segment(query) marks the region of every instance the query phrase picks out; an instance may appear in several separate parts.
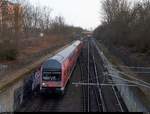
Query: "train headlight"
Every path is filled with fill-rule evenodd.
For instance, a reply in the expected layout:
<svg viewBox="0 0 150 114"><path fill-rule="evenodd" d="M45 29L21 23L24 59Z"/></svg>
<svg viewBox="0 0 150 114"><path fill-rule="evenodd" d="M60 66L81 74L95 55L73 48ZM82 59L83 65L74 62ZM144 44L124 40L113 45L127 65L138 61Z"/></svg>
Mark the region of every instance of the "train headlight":
<svg viewBox="0 0 150 114"><path fill-rule="evenodd" d="M47 86L47 84L46 83L42 83L42 86Z"/></svg>
<svg viewBox="0 0 150 114"><path fill-rule="evenodd" d="M64 91L64 88L61 88L61 91Z"/></svg>

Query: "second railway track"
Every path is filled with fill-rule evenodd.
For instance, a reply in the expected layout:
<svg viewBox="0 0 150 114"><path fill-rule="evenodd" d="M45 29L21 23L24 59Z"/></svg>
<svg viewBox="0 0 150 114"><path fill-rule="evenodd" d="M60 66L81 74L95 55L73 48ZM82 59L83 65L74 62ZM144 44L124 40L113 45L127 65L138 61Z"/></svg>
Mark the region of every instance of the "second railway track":
<svg viewBox="0 0 150 114"><path fill-rule="evenodd" d="M92 40L94 39L89 39L83 44L85 44L82 55L80 57L80 66L82 77L82 84L83 100L83 104L84 110L82 111L89 112L123 112L127 111L127 109L123 102L119 93L116 87L109 85L110 86L106 85L110 83L108 82L113 80L110 78L105 77L104 73L105 69L103 62L100 56L97 52L97 50L94 45L93 41ZM102 84L103 84L107 86L102 86Z"/></svg>

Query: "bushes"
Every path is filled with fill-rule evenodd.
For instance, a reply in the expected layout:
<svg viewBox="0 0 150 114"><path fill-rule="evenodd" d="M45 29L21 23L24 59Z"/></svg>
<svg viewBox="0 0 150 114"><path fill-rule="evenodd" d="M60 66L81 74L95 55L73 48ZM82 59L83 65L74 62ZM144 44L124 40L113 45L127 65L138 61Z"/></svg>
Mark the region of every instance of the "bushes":
<svg viewBox="0 0 150 114"><path fill-rule="evenodd" d="M0 51L0 59L3 60L14 60L18 57L17 56L18 53L16 49L6 49L8 50L4 50Z"/></svg>
<svg viewBox="0 0 150 114"><path fill-rule="evenodd" d="M13 42L11 42L11 43L7 41L8 42L4 42L0 44L0 60L15 60L16 59L18 54L18 50L16 44Z"/></svg>

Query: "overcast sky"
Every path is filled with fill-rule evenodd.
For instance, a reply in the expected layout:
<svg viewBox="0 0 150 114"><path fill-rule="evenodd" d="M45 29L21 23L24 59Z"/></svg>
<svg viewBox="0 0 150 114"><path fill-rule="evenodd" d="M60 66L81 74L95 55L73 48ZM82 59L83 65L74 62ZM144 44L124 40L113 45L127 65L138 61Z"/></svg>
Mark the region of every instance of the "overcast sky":
<svg viewBox="0 0 150 114"><path fill-rule="evenodd" d="M53 9L53 15L59 15L64 17L66 22L67 23L71 25L80 26L86 29L89 29L97 27L100 23L100 1L102 0L30 0L32 4L40 4L42 6L47 6Z"/></svg>

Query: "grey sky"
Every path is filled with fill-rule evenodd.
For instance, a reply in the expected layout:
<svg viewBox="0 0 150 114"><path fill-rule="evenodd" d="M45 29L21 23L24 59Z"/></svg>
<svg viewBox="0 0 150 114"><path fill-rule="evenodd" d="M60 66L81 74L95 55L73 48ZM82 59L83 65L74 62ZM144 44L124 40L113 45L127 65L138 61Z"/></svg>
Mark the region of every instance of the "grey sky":
<svg viewBox="0 0 150 114"><path fill-rule="evenodd" d="M47 6L53 9L53 14L54 16L59 15L64 17L66 22L67 23L71 25L80 26L87 29L93 28L93 29L99 25L100 23L100 13L99 15L100 9L100 0L29 0L34 4L40 4L42 6Z"/></svg>

